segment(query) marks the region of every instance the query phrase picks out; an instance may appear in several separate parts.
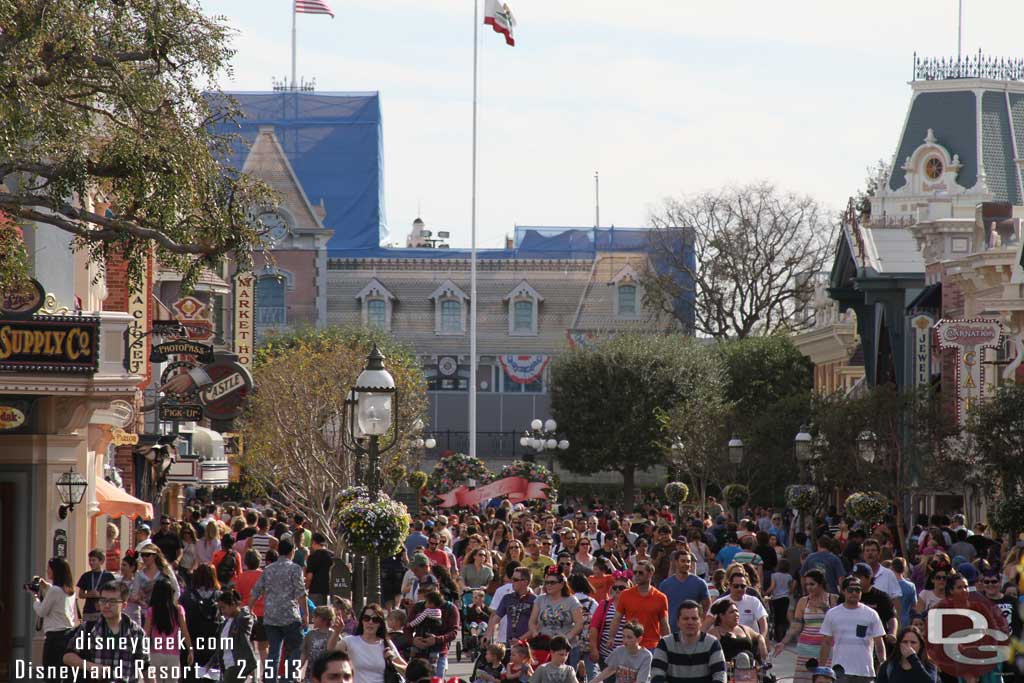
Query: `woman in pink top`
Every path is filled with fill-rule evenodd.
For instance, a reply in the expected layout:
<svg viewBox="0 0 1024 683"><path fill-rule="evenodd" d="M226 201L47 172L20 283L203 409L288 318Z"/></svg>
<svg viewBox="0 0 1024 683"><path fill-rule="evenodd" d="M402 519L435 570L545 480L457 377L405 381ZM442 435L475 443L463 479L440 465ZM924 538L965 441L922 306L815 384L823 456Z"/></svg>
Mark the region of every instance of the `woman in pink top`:
<svg viewBox="0 0 1024 683"><path fill-rule="evenodd" d="M174 592L170 584L165 581L158 581L154 584L149 606L145 612L144 630L150 641L150 662L156 673L155 680L162 683L177 683L178 678L175 674L180 670L179 634L188 651L188 665L192 665L194 661L194 654L183 607L176 603Z"/></svg>

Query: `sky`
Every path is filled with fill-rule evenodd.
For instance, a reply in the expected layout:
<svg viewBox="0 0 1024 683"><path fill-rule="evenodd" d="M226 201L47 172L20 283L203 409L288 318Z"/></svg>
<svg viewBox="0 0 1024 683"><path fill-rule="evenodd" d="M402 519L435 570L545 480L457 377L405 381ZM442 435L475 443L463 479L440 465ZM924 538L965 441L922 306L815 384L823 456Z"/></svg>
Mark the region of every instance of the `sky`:
<svg viewBox="0 0 1024 683"><path fill-rule="evenodd" d="M836 211L864 184L867 168L880 158L891 161L910 99L913 54L949 58L957 50L957 0L861 0L856 3L811 0L759 3L748 0L632 0L508 0L518 22L514 49L488 27L479 30L478 245L500 247L516 225L593 226L595 222L595 170L600 173L600 225L641 226L666 198L767 180L784 190L811 196ZM314 78L319 91L380 91L383 114L385 214L392 242L403 241L417 215L435 230L451 230L453 247L468 246L470 240L473 0L327 0L337 16L297 16L299 77ZM200 0L205 12L224 16L235 31L233 72L218 83L224 90L266 90L290 73L291 0ZM1020 58L1024 5L1020 0L964 1L963 52Z"/></svg>

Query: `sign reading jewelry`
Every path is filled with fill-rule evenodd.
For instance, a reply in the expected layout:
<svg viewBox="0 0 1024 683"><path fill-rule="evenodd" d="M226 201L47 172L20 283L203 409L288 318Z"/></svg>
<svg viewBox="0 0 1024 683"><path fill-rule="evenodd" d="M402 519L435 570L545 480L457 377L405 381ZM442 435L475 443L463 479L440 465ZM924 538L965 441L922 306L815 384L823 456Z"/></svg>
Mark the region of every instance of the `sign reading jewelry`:
<svg viewBox="0 0 1024 683"><path fill-rule="evenodd" d="M36 316L26 320L12 320L0 321L0 371L37 372L59 372L93 374L98 370L98 334L100 322L99 317L79 316Z"/></svg>
<svg viewBox="0 0 1024 683"><path fill-rule="evenodd" d="M914 382L915 386L929 386L931 378L931 335L934 319L926 314L920 314L909 319L912 331Z"/></svg>
<svg viewBox="0 0 1024 683"><path fill-rule="evenodd" d="M984 397L985 391L984 357L985 349L996 348L1000 345L1002 337L1002 326L997 320L983 319L943 319L938 322L935 328L941 347L957 350L955 381L956 380L959 422L963 424L967 414L974 405Z"/></svg>

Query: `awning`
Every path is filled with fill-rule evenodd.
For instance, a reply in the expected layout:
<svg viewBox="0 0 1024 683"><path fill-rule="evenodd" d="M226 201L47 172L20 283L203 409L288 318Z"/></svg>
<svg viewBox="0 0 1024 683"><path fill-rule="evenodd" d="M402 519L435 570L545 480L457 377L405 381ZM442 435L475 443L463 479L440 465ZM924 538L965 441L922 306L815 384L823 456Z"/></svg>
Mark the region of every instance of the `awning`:
<svg viewBox="0 0 1024 683"><path fill-rule="evenodd" d="M151 504L138 499L103 479L96 479L96 497L99 510L98 514L104 514L114 517L128 516L133 519L140 517L147 520L153 518L153 509Z"/></svg>

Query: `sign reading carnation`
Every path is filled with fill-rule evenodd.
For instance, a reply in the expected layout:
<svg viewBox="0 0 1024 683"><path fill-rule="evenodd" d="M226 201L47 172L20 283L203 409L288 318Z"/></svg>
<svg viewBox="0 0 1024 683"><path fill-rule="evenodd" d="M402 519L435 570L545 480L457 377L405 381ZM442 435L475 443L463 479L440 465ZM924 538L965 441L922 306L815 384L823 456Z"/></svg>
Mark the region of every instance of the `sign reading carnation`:
<svg viewBox="0 0 1024 683"><path fill-rule="evenodd" d="M985 379L983 365L985 349L996 348L1001 344L1002 328L999 321L986 319L944 319L939 321L935 327L941 348L948 348L957 350L956 373L955 377L957 390L959 423L963 424L970 409L985 396Z"/></svg>
<svg viewBox="0 0 1024 683"><path fill-rule="evenodd" d="M439 507L472 507L492 498L507 497L513 504L530 499L547 499L544 489L549 487L547 483L541 482L531 482L521 477L508 477L479 488L473 489L463 486L438 496L441 500Z"/></svg>
<svg viewBox="0 0 1024 683"><path fill-rule="evenodd" d="M499 362L510 380L519 384L530 384L540 379L549 361L549 355L503 355L498 357Z"/></svg>

